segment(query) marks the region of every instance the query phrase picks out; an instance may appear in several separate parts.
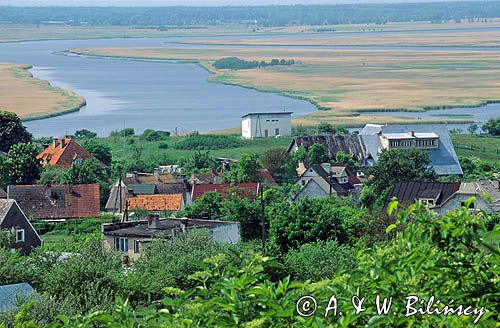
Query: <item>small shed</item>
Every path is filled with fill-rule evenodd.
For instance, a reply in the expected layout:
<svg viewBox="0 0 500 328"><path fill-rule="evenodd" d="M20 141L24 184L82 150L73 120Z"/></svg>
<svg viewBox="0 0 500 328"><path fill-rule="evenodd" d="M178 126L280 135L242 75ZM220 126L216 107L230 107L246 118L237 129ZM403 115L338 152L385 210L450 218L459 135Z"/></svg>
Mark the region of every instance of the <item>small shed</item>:
<svg viewBox="0 0 500 328"><path fill-rule="evenodd" d="M242 138L246 139L265 138L269 137L290 136L291 134L291 116L292 112L262 112L258 113L249 113L243 116L242 117Z"/></svg>

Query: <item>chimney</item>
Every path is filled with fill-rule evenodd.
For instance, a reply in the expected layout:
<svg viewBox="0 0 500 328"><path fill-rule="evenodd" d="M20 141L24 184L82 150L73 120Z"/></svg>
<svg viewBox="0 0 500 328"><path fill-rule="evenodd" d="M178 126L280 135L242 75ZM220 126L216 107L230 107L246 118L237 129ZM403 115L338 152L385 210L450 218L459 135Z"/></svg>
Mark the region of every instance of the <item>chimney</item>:
<svg viewBox="0 0 500 328"><path fill-rule="evenodd" d="M149 214L148 217L148 228L153 229L158 229L159 227L159 215L157 214Z"/></svg>
<svg viewBox="0 0 500 328"><path fill-rule="evenodd" d="M138 171L133 171L133 176L134 180L137 180L138 178Z"/></svg>
<svg viewBox="0 0 500 328"><path fill-rule="evenodd" d="M60 141L61 148L64 148L65 146L65 138L61 138Z"/></svg>
<svg viewBox="0 0 500 328"><path fill-rule="evenodd" d="M413 137L415 137L415 132L413 131L409 131L408 134Z"/></svg>
<svg viewBox="0 0 500 328"><path fill-rule="evenodd" d="M156 181L160 181L160 168L155 168L154 171L154 176L156 180Z"/></svg>
<svg viewBox="0 0 500 328"><path fill-rule="evenodd" d="M58 138L54 138L53 142L53 146L54 148L58 146L59 144L59 139Z"/></svg>

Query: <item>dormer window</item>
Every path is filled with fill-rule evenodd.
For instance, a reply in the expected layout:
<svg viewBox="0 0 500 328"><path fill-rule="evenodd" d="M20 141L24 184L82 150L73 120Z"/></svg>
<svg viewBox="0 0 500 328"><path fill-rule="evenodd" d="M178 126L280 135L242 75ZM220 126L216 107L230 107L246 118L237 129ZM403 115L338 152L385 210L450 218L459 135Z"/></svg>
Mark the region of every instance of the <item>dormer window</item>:
<svg viewBox="0 0 500 328"><path fill-rule="evenodd" d="M435 206L435 202L434 199L420 199L420 200L424 206L428 207L429 208L430 208Z"/></svg>

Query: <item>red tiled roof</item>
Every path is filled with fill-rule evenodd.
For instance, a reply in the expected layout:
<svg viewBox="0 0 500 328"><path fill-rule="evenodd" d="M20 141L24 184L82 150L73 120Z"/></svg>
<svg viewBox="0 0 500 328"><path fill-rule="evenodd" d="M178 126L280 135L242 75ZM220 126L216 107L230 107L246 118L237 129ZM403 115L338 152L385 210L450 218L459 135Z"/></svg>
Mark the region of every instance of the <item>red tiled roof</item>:
<svg viewBox="0 0 500 328"><path fill-rule="evenodd" d="M261 177L262 181L266 182L272 185L275 185L276 183L275 179L273 177L269 171L268 169L264 168L262 169L258 169L257 172L260 177Z"/></svg>
<svg viewBox="0 0 500 328"><path fill-rule="evenodd" d="M135 209L139 209L151 211L179 211L182 207L182 203L183 199L182 194L174 194L166 195L157 194L153 195L139 195L126 199L128 209L132 210Z"/></svg>
<svg viewBox="0 0 500 328"><path fill-rule="evenodd" d="M223 197L228 197L231 192L233 192L242 197L247 198L252 200L256 198L258 193L259 183L241 183L237 185L228 184L197 184L193 186L192 195L192 201L194 201L200 197L207 192L214 191L218 193Z"/></svg>
<svg viewBox="0 0 500 328"><path fill-rule="evenodd" d="M9 199L15 199L20 207L28 217L39 219L64 219L75 218L98 217L100 214L100 205L99 184L81 184L79 185L54 185L50 186L38 185L13 185L8 187L8 195Z"/></svg>
<svg viewBox="0 0 500 328"><path fill-rule="evenodd" d="M49 146L38 155L37 154L37 159L40 159L42 163L42 166L53 165L57 166L61 168L69 168L73 164L74 160L85 160L90 159L95 157L91 154L75 141L70 138L63 138L61 139L55 139L53 144ZM104 164L99 162L103 168L105 166Z"/></svg>

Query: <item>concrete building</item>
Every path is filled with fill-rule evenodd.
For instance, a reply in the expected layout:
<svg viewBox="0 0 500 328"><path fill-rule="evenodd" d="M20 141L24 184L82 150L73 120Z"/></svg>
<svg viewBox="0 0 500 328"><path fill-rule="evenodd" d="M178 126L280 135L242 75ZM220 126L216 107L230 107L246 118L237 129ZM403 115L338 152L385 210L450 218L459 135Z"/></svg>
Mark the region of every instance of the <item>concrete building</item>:
<svg viewBox="0 0 500 328"><path fill-rule="evenodd" d="M242 138L249 139L283 136L291 136L291 116L292 112L269 112L267 113L248 113L242 117Z"/></svg>
<svg viewBox="0 0 500 328"><path fill-rule="evenodd" d="M119 223L102 224L102 231L105 249L114 249L123 253L127 260L129 259L133 260L139 258L143 245L157 239L168 239L193 229L206 229L211 237L215 240L222 243L235 243L240 242L239 223L213 220L202 220L182 218L175 218L160 219L158 214L150 214L147 220L134 221Z"/></svg>

